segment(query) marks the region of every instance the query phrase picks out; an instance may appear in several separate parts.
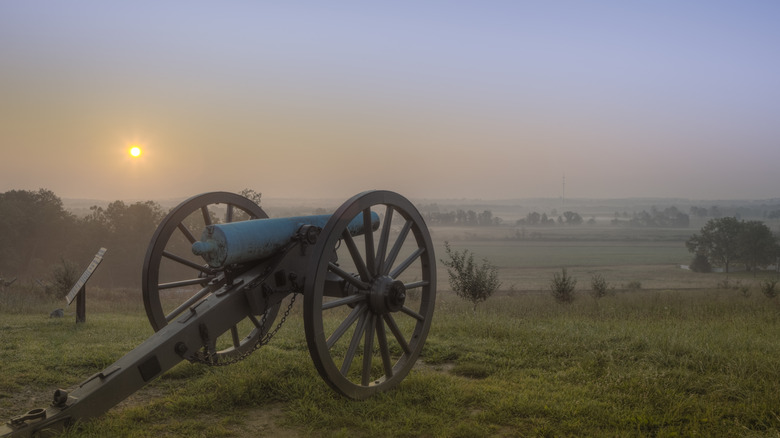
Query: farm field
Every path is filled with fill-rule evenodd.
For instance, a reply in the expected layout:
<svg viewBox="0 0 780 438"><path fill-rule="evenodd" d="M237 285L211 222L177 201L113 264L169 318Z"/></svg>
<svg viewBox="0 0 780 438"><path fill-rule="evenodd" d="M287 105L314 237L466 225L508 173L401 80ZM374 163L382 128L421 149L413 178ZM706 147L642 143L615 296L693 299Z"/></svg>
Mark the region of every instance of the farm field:
<svg viewBox="0 0 780 438"><path fill-rule="evenodd" d="M564 267L580 281L580 287L587 289L592 275L599 273L616 288L638 280L646 289L679 289L715 287L717 283L714 276L695 273L681 269L679 265L687 265L692 259L683 242L698 230L686 229L632 229L606 226L544 228L527 228L525 237L517 237L517 229L506 227L471 228L447 227L432 228L431 233L436 244L437 258L442 259L444 241L448 241L455 250L470 249L475 255L475 260L486 258L498 268L503 290L514 291L546 291L553 274ZM441 290L448 287L446 270L440 262L438 269Z"/></svg>
<svg viewBox="0 0 780 438"><path fill-rule="evenodd" d="M307 350L300 304L272 342L238 364L218 368L184 362L101 418L68 431L65 437L104 436L148 437L351 436L780 436L780 303L759 293L758 280L774 277L774 273L731 273L728 283L743 285L741 289L721 287L726 274L698 274L678 268L691 258L684 247L685 231L659 237L657 232L635 233L631 241L600 228L601 238L577 229L574 234L515 239L502 227L468 235L459 229L432 229L439 259L446 239L456 249L467 248L497 265L503 286L472 315L471 306L449 292L446 270L439 264L439 295L433 324L423 354L414 370L396 389L361 402L349 401L332 392L318 375ZM139 291L90 289L86 324L75 325L72 308L63 319L48 319L48 312L63 305L20 287L5 291L0 297L0 417L6 418L48 404L55 388L72 386L107 366L153 333L145 317ZM546 291L551 278L563 266L578 279L578 298L570 305L556 304ZM593 273L601 273L616 291L597 301L586 293ZM641 282L640 288L625 288L631 282Z"/></svg>

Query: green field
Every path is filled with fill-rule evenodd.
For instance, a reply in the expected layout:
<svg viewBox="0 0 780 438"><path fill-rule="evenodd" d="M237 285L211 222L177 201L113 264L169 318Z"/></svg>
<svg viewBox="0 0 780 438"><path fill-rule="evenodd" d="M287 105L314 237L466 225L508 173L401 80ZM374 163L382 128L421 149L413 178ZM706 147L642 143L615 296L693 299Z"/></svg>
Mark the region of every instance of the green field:
<svg viewBox="0 0 780 438"><path fill-rule="evenodd" d="M439 265L439 297L433 325L420 362L398 388L362 402L346 400L331 391L318 375L307 352L300 303L273 342L239 363L224 368L183 363L99 419L71 430L66 436L170 437L187 436L443 436L780 436L780 301L763 297L756 284L775 273L732 274L728 280L742 288L718 288L726 274L698 274L678 268L690 259L684 247L684 233L634 233L632 239L601 229L603 236L578 231L565 235L513 239L506 229L486 230L480 235L453 229L434 229L438 257L445 239L456 249L467 248L497 265L503 284L500 291L472 314L470 306L448 291L446 271ZM6 418L48 404L55 388L72 386L116 360L151 334L138 291L90 290L86 324L75 325L72 313L61 319L48 319L48 311L61 306L19 286L0 294L0 417ZM546 291L552 274L565 266L578 280L578 298L570 305L556 304ZM598 302L587 295L591 274L601 273L616 290ZM641 288L628 290L623 286L640 281Z"/></svg>
<svg viewBox="0 0 780 438"><path fill-rule="evenodd" d="M468 249L474 253L477 259L486 258L498 268L503 290L520 291L534 291L547 290L552 275L563 267L579 279L581 288L587 288L593 274L600 273L613 285L619 288L623 284L639 281L645 289L681 289L715 287L718 281L715 277L682 270L679 265L687 265L692 259L683 242L697 230L685 229L634 229L605 226L583 227L545 227L525 229L525 237L517 237L518 228L500 227L490 228L440 227L432 230L439 259L444 255L443 242L449 240L454 250ZM439 263L438 277L442 280L441 289L448 289L446 269Z"/></svg>

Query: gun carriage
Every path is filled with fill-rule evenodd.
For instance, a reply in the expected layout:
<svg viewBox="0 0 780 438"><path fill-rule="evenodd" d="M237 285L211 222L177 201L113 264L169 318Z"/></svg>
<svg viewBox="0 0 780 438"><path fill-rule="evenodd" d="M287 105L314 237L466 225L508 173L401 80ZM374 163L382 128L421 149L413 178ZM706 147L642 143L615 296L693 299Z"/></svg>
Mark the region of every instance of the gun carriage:
<svg viewBox="0 0 780 438"><path fill-rule="evenodd" d="M410 371L423 348L433 317L436 289L435 257L429 232L419 212L407 199L391 191L367 191L350 198L331 215L270 219L260 206L241 196L221 191L194 196L173 209L159 225L148 247L142 271L142 291L145 309L155 334L119 360L69 390L56 390L50 406L31 410L0 425L0 436L50 436L79 420L98 416L183 360L222 366L242 359L269 341L287 317L297 296L302 296L305 337L311 358L322 379L334 390L351 399L364 399L398 385Z"/></svg>

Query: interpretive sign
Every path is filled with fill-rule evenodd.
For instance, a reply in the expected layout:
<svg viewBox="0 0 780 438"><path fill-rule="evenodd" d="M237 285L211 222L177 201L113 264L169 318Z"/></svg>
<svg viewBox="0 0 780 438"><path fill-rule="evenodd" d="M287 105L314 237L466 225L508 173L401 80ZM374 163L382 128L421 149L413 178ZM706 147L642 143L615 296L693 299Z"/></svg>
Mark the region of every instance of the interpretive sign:
<svg viewBox="0 0 780 438"><path fill-rule="evenodd" d="M77 299L76 322L85 322L85 285L98 266L102 261L107 249L105 248L100 248L93 260L67 295L66 299L69 306L76 297Z"/></svg>

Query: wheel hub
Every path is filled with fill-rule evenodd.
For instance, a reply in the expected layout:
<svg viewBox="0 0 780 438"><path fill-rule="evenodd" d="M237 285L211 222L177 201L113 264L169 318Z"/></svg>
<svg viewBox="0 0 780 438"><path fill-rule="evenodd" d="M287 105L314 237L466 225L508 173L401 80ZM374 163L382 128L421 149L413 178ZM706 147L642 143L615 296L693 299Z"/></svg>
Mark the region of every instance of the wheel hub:
<svg viewBox="0 0 780 438"><path fill-rule="evenodd" d="M406 289L404 284L401 280L396 280L388 276L382 276L375 279L373 283L370 292L369 304L371 309L374 313L383 314L400 311L404 304L406 296Z"/></svg>

